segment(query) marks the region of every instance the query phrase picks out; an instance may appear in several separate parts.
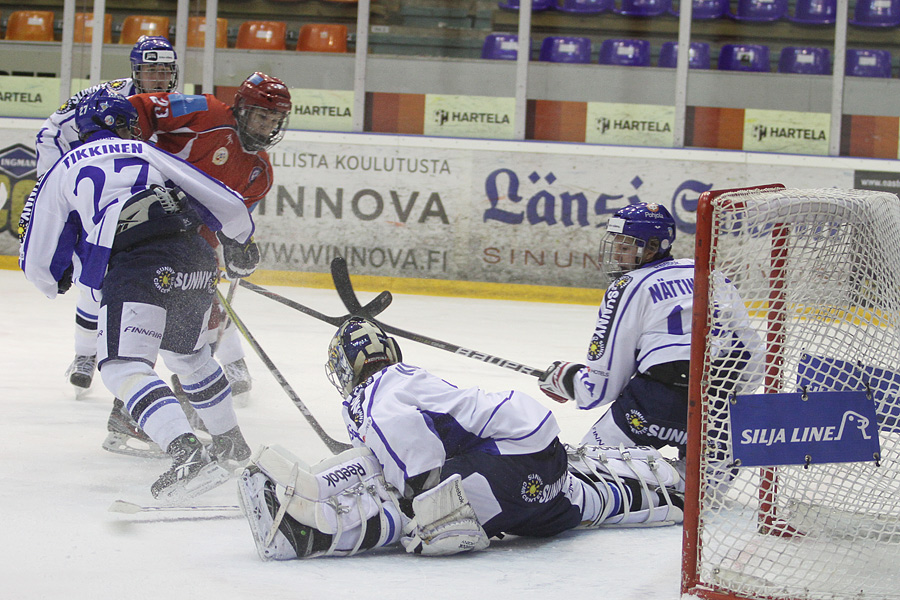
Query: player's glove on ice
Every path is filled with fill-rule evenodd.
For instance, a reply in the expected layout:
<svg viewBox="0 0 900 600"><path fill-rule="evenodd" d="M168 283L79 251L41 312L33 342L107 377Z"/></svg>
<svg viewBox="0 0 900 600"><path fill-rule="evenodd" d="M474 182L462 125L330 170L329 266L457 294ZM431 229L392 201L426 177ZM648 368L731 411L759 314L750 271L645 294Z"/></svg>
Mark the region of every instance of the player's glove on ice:
<svg viewBox="0 0 900 600"><path fill-rule="evenodd" d="M574 378L581 369L585 368L585 365L577 363L556 361L539 377L539 386L542 392L557 402L564 403L571 400L575 401Z"/></svg>
<svg viewBox="0 0 900 600"><path fill-rule="evenodd" d="M260 259L259 249L251 237L246 243L240 243L217 232L217 236L222 245L223 255L226 271L229 278L243 278L249 276L255 271Z"/></svg>

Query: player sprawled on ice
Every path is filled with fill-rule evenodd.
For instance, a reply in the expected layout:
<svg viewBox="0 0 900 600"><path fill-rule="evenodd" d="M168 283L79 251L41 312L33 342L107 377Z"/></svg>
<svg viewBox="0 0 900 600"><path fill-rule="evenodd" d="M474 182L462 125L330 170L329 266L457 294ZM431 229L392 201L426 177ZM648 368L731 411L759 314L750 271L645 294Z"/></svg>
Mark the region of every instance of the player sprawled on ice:
<svg viewBox="0 0 900 600"><path fill-rule="evenodd" d="M135 138L136 111L124 97L102 88L80 102L75 119L83 144L60 159L36 185L22 212L20 264L27 278L51 299L71 286L74 256L81 261L81 284L102 293L97 342L100 375L107 388L120 399L150 438L172 457L172 467L150 486L153 496L168 502L195 495L226 481L230 469L247 461L250 452L237 423L229 385L206 342L205 333L218 278L215 251L196 233L201 220L221 237L230 277L244 277L254 270L260 256L252 240L253 222L239 195L183 161ZM172 391L153 369L159 354L191 391L191 401L213 438L209 449L199 442Z"/></svg>
<svg viewBox="0 0 900 600"><path fill-rule="evenodd" d="M403 363L397 341L372 322L353 317L340 327L329 345L326 372L343 397L343 416L354 448L310 467L279 446L261 447L239 480L240 499L259 553L264 560L344 556L400 542L407 552L426 555L444 555L487 548L491 537L507 534L546 537L574 528L615 524L637 526L682 521L682 483L675 469L650 447L626 451L597 447L568 448L558 440L559 428L551 412L531 397L515 391L489 393L477 388L461 389L418 367Z"/></svg>
<svg viewBox="0 0 900 600"><path fill-rule="evenodd" d="M103 87L122 96L154 92L169 92L175 89L178 78L177 56L172 46L164 37L142 36L135 44L130 53L132 77L113 80L90 87L75 94L44 122L36 137L35 146L37 157L37 174L40 178L67 152L81 144L75 123L76 109L81 101ZM99 310L99 299L89 287L78 285L80 294L76 304L75 326L75 358L65 373L78 394L90 388L96 366L97 315ZM74 280L79 283L80 264L76 256Z"/></svg>
<svg viewBox="0 0 900 600"><path fill-rule="evenodd" d="M546 395L559 402L574 401L579 409L592 409L612 404L582 439L582 443L592 444L663 447L669 445L677 447L680 453L685 449L691 328L694 285L694 262L690 259L674 259L670 253L676 236L675 222L666 208L658 204L638 203L619 210L610 219L601 247L600 260L610 282L603 298L588 350L586 364L555 361L541 378L539 386ZM749 364L759 365L759 361L751 359L761 351L761 340L751 326L748 313L736 290L729 285L729 290L716 297L718 320L710 333L716 337L721 361L746 372L734 385L753 386L759 377L757 372L747 368Z"/></svg>

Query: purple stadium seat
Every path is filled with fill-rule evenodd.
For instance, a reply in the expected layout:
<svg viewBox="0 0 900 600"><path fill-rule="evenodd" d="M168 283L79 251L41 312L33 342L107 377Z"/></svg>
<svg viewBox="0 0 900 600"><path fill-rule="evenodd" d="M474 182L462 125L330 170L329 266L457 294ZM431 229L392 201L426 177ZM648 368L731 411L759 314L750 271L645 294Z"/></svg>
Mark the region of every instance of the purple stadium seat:
<svg viewBox="0 0 900 600"><path fill-rule="evenodd" d="M781 50L777 71L783 73L827 75L831 73L830 52L828 48L816 47L786 47Z"/></svg>
<svg viewBox="0 0 900 600"><path fill-rule="evenodd" d="M532 12L535 12L547 10L552 10L555 0L532 0ZM498 7L502 9L508 10L519 11L520 0L500 0L498 3Z"/></svg>
<svg viewBox="0 0 900 600"><path fill-rule="evenodd" d="M729 0L693 0L692 7L692 19L702 20L707 19L715 19L724 17L728 12L730 5ZM678 15L679 11L672 9L670 12L674 15Z"/></svg>
<svg viewBox="0 0 900 600"><path fill-rule="evenodd" d="M614 10L615 13L630 16L644 16L649 17L662 15L668 13L671 8L671 0L621 0L621 5L619 9Z"/></svg>
<svg viewBox="0 0 900 600"><path fill-rule="evenodd" d="M689 68L700 69L711 69L710 47L708 43L700 42L691 42L689 52ZM658 61L658 67L675 68L677 65L677 42L671 41L662 44Z"/></svg>
<svg viewBox="0 0 900 600"><path fill-rule="evenodd" d="M555 0L554 8L557 10L568 13L585 14L595 14L607 11L612 11L615 7L615 0Z"/></svg>
<svg viewBox="0 0 900 600"><path fill-rule="evenodd" d="M836 8L837 0L797 0L793 17L789 15L788 19L793 22L803 24L833 24L836 20Z"/></svg>
<svg viewBox="0 0 900 600"><path fill-rule="evenodd" d="M481 58L485 59L506 60L517 60L518 38L517 34L505 33L491 33L486 37L482 47Z"/></svg>
<svg viewBox="0 0 900 600"><path fill-rule="evenodd" d="M769 55L769 46L753 44L727 44L722 46L718 60L718 69L723 70L765 72L770 72Z"/></svg>
<svg viewBox="0 0 900 600"><path fill-rule="evenodd" d="M551 36L544 39L541 46L540 55L540 61L567 63L591 63L591 42L589 38L583 37L567 37Z"/></svg>
<svg viewBox="0 0 900 600"><path fill-rule="evenodd" d="M845 75L850 76L891 78L891 52L884 50L854 49L846 49L846 60Z"/></svg>
<svg viewBox="0 0 900 600"><path fill-rule="evenodd" d="M849 22L854 25L866 27L894 27L900 24L900 0L857 0L854 11L854 16Z"/></svg>
<svg viewBox="0 0 900 600"><path fill-rule="evenodd" d="M650 44L647 40L624 39L607 39L602 42L599 54L599 64L629 66L650 66Z"/></svg>
<svg viewBox="0 0 900 600"><path fill-rule="evenodd" d="M738 0L736 12L729 15L736 20L741 21L754 21L758 22L771 21L776 21L786 16L788 5L787 0Z"/></svg>

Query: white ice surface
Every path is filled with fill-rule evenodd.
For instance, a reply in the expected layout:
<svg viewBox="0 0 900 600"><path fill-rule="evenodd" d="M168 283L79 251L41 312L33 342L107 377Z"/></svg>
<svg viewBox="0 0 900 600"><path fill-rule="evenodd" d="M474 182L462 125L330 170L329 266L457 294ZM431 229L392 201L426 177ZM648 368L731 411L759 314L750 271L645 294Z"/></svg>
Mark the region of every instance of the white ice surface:
<svg viewBox="0 0 900 600"><path fill-rule="evenodd" d="M50 302L16 271L0 270L0 311L7 325L0 330L0 519L0 599L175 600L197 596L214 600L351 598L436 600L445 599L676 600L679 596L681 527L568 532L550 540L508 538L477 554L443 558L412 557L397 550L371 552L360 557L264 563L257 556L247 523L240 517L111 514L107 509L117 499L152 505L149 486L169 466L166 460L148 460L112 454L101 449L112 398L97 376L89 393L78 401L62 375L71 360L75 290ZM594 307L400 295L381 317L391 325L540 368L557 359L577 360L583 356L595 316ZM344 440L338 407L339 395L327 381L323 366L333 327L241 288L233 306L313 414L333 437ZM330 455L260 360L248 349L248 362L255 381L249 406L237 410L241 426L251 446L279 442L310 463ZM422 366L458 385L497 390L516 388L532 394L553 409L561 425L563 441L576 442L600 413L553 403L539 392L532 377L401 339L404 361ZM332 316L344 313L335 291L285 287L271 289ZM233 481L195 500L206 504L236 504L236 487ZM375 294L361 292L363 303Z"/></svg>

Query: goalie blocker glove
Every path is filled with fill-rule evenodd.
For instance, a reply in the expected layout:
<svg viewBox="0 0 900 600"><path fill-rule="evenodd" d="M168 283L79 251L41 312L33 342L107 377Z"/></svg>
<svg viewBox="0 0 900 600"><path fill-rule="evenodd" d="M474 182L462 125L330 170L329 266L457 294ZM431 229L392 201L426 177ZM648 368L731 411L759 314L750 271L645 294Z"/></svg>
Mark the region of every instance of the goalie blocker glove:
<svg viewBox="0 0 900 600"><path fill-rule="evenodd" d="M578 363L556 361L539 377L539 387L542 392L554 400L561 403L575 400L574 379L578 372L586 366Z"/></svg>
<svg viewBox="0 0 900 600"><path fill-rule="evenodd" d="M217 232L217 236L222 245L223 255L226 271L229 277L233 279L247 277L255 271L260 259L259 249L251 237L247 242L241 243L233 239L224 236L221 232Z"/></svg>

